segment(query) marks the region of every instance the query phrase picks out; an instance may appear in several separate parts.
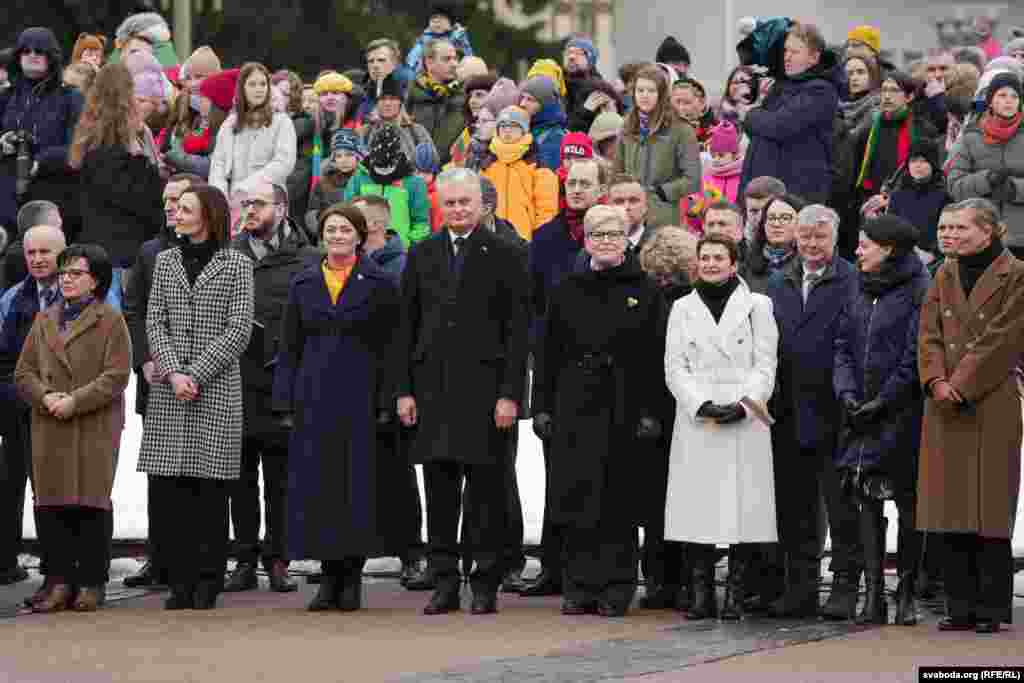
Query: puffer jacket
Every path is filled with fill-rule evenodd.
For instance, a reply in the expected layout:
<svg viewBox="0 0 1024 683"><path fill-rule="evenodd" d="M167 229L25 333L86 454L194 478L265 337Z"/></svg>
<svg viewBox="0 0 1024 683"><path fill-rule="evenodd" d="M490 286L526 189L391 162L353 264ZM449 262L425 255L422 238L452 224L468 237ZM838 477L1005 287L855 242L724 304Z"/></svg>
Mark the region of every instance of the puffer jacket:
<svg viewBox="0 0 1024 683"><path fill-rule="evenodd" d="M464 113L465 97L460 85L454 85L446 97L428 90L418 79L410 85L406 105L407 110L415 122L423 126L430 135L440 155L440 162L442 166L450 161L450 147L465 127Z"/></svg>
<svg viewBox="0 0 1024 683"><path fill-rule="evenodd" d="M618 143L615 167L616 173L627 173L637 178L646 189L649 209L647 224L648 228L656 228L666 225L676 225L680 222L679 207L680 199L700 189L702 173L699 147L693 129L688 125L670 118L669 123L645 138L632 134L623 134ZM656 188L660 188L666 199L660 197Z"/></svg>
<svg viewBox="0 0 1024 683"><path fill-rule="evenodd" d="M558 180L554 172L540 164L535 146L531 146L526 152L513 158L500 159L492 152L493 161L483 169L482 174L493 182L497 190L498 204L495 215L512 223L521 237L529 242L536 230L553 219L558 213Z"/></svg>
<svg viewBox="0 0 1024 683"><path fill-rule="evenodd" d="M961 139L950 152L951 162L947 177L950 194L956 202L975 197L992 198L993 189L989 183L988 172L1006 169L1016 194L1011 201L995 201L1009 230L1003 242L1010 247L1024 247L1024 131L1020 130L1005 144L985 144L982 130L976 124L970 126L964 133Z"/></svg>
<svg viewBox="0 0 1024 683"><path fill-rule="evenodd" d="M391 215L391 228L397 232L406 248L430 236L430 204L426 184L422 179L414 175L410 175L389 185L382 185L375 182L364 167L360 165L354 175L345 187L343 201L349 202L363 195L376 195L384 197L388 201Z"/></svg>
<svg viewBox="0 0 1024 683"><path fill-rule="evenodd" d="M566 133L566 116L562 108L560 101L556 100L546 105L531 120L531 131L537 150L537 158L540 165L553 171L557 171L561 165L560 157L562 141Z"/></svg>

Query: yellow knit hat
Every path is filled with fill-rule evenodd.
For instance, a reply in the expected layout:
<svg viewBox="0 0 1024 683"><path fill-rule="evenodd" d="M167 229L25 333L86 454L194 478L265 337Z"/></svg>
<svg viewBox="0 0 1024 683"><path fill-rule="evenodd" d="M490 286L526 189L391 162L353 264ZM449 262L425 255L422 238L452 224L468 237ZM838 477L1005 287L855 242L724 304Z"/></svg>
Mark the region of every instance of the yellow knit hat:
<svg viewBox="0 0 1024 683"><path fill-rule="evenodd" d="M551 59L538 59L531 67L527 75L527 79L540 75L547 76L556 84L560 97L566 97L567 90L562 68L557 62Z"/></svg>
<svg viewBox="0 0 1024 683"><path fill-rule="evenodd" d="M880 52L881 46L881 41L880 30L876 27L868 25L862 25L850 30L847 37L849 41L856 41L864 44L870 47L876 54Z"/></svg>
<svg viewBox="0 0 1024 683"><path fill-rule="evenodd" d="M351 94L353 87L351 80L343 75L336 72L329 72L319 77L314 84L313 89L318 96L327 93L340 93Z"/></svg>

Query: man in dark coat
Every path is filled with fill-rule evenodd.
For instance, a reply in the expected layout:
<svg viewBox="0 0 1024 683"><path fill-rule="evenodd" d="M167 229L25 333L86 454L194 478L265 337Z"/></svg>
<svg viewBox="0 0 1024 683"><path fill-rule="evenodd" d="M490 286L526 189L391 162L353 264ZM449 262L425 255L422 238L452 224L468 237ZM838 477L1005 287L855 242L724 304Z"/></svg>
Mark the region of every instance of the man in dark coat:
<svg viewBox="0 0 1024 683"><path fill-rule="evenodd" d="M229 492L232 520L236 536L238 564L225 583L226 593L255 589L258 585L256 571L260 529L259 470L262 462L267 534L261 560L269 576L271 591L292 592L298 587L288 576L286 523L288 480L288 434L274 418L272 407L273 367L280 340L282 316L288 301L289 284L296 274L319 260L320 252L310 245L305 232L286 217L289 204L286 187L261 181L252 189L242 203L246 218L242 232L232 240L231 247L249 257L254 262L255 322L250 345L241 361L245 418L240 477Z"/></svg>
<svg viewBox="0 0 1024 683"><path fill-rule="evenodd" d="M576 263L581 259L589 260L583 248L583 218L587 210L597 204L606 191L608 179L605 167L593 159L574 161L569 170L566 182L566 206L553 220L542 226L534 233L529 248L529 264L531 313L530 342L535 356L542 333L550 294L564 278L574 271L583 269ZM559 595L562 591L563 536L561 527L555 524L548 511L553 504L550 495L546 495L541 544L542 568L534 583L521 593L526 596ZM550 479L551 467L549 439L542 439L546 476L546 492L552 492Z"/></svg>
<svg viewBox="0 0 1024 683"><path fill-rule="evenodd" d="M563 66L566 83L565 110L568 118L567 131L588 133L593 122L599 112L598 104L615 100L607 95L599 100L590 99L592 93L605 90L600 84L605 80L597 69L598 51L592 40L583 36L577 36L567 41L563 54Z"/></svg>
<svg viewBox="0 0 1024 683"><path fill-rule="evenodd" d="M146 320L153 275L158 254L176 246L178 241L174 229L179 198L189 187L202 183L202 178L192 174L179 174L168 178L163 193L166 226L158 236L143 243L136 258L125 293L123 313L132 339L133 363L136 374L136 391L135 408L138 415L145 416L149 393L149 384L155 371L155 363L151 356L146 329ZM125 577L124 585L132 588L166 584L165 572L148 561L137 573ZM150 530L147 546L147 556L152 557L153 529L162 527L152 522L155 511L149 503L154 497L147 495L147 517L150 521Z"/></svg>
<svg viewBox="0 0 1024 683"><path fill-rule="evenodd" d="M63 220L58 206L51 201L43 200L37 200L26 203L19 209L17 217L17 230L9 235L11 242L3 256L3 275L0 279L0 289L5 290L10 288L23 281L28 274L26 259L23 246L24 236L29 229L37 225L50 225L63 229Z"/></svg>
<svg viewBox="0 0 1024 683"><path fill-rule="evenodd" d="M80 226L79 197L77 177L70 173L67 164L68 151L79 116L83 108L83 98L76 89L64 86L62 81L63 57L58 41L50 29L35 27L24 30L19 37L9 69L12 86L0 95L0 225L14 226L18 204L35 199L47 199L59 204L64 218L66 235L69 242L74 241ZM19 196L17 189L17 139L19 131L30 133L32 163L29 172L27 191Z"/></svg>
<svg viewBox="0 0 1024 683"><path fill-rule="evenodd" d="M777 421L772 430L779 539L787 560L787 590L770 608L778 616L816 617L818 610L819 548L819 486L824 485L832 542L831 568L835 578L826 614L851 616L856 600L860 570L855 509L840 499L833 461L842 411L833 391L834 348L842 309L857 294L858 278L852 265L836 256L839 217L834 211L820 205L810 205L798 214L797 245L799 256L787 269L773 275L768 287L780 333L778 377L772 409Z"/></svg>
<svg viewBox="0 0 1024 683"><path fill-rule="evenodd" d="M29 574L17 563L21 550L25 486L32 473L29 406L16 394L13 378L15 367L36 315L61 297L57 276L57 257L65 247L64 235L58 227L43 225L30 229L25 236L24 249L30 272L22 282L9 290L3 297L4 315L0 323L0 436L5 444L0 469L5 474L0 480L0 556L0 585L7 585L27 579ZM48 581L36 595L41 599L49 589Z"/></svg>
<svg viewBox="0 0 1024 683"><path fill-rule="evenodd" d="M788 57L785 77L777 81L762 103L748 112L743 125L750 138L750 145L746 154L739 192L740 197L751 179L761 176L772 176L784 182L789 192L798 195L811 202L826 202L832 187L832 131L838 105L838 90L833 80L834 53L826 49L824 39L814 26L797 24L789 33L785 45L794 52Z"/></svg>
<svg viewBox="0 0 1024 683"><path fill-rule="evenodd" d="M465 479L471 503L464 542L477 564L471 578L474 614L496 613L498 588L502 577L502 550L506 537L504 486L509 433L516 425L524 389L528 340L528 280L516 248L481 227L482 201L479 175L466 169L453 169L438 176L437 185L446 229L412 247L402 279L402 316L397 345L397 411L404 426L418 426L410 457L423 464L428 516L428 560L438 585L424 613L439 614L459 609L459 548L457 536L462 483Z"/></svg>

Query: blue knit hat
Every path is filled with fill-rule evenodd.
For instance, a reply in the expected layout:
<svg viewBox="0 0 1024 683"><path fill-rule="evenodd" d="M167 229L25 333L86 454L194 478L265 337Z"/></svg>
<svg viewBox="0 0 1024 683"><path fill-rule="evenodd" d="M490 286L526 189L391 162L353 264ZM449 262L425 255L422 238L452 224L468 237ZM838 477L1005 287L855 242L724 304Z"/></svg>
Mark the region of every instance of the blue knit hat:
<svg viewBox="0 0 1024 683"><path fill-rule="evenodd" d="M438 162L435 156L433 146L428 143L424 142L417 145L415 149L414 165L417 172L430 173L436 174L438 171Z"/></svg>
<svg viewBox="0 0 1024 683"><path fill-rule="evenodd" d="M349 129L340 129L333 135L331 146L332 154L341 151L348 151L360 157L365 155L361 140L355 132Z"/></svg>
<svg viewBox="0 0 1024 683"><path fill-rule="evenodd" d="M591 39L584 37L577 37L568 41L565 46L565 49L574 48L582 49L586 53L590 67L595 67L599 57L599 52Z"/></svg>

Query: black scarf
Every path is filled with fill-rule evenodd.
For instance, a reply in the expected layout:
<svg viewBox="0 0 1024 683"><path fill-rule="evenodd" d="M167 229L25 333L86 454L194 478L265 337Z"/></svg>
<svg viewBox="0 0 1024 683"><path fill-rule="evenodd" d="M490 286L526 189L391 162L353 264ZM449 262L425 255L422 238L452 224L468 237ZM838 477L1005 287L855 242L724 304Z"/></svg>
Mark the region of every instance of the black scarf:
<svg viewBox="0 0 1024 683"><path fill-rule="evenodd" d="M730 297L739 285L739 278L734 274L731 278L721 283L711 283L701 280L696 281L695 289L717 323L720 321Z"/></svg>
<svg viewBox="0 0 1024 683"><path fill-rule="evenodd" d="M964 291L965 297L969 298L973 289L983 274L1002 253L1005 248L998 237L993 237L989 246L980 252L966 256L958 256L958 263L959 274Z"/></svg>
<svg viewBox="0 0 1024 683"><path fill-rule="evenodd" d="M217 243L213 239L209 239L197 244L190 241L184 241L181 246L182 252L182 260L189 283L194 286L198 277L211 260L218 247Z"/></svg>
<svg viewBox="0 0 1024 683"><path fill-rule="evenodd" d="M864 293L874 298L880 297L889 291L909 281L915 275L905 260L918 257L912 251L904 250L900 253L895 251L883 264L880 270L873 273L861 273L861 288Z"/></svg>

